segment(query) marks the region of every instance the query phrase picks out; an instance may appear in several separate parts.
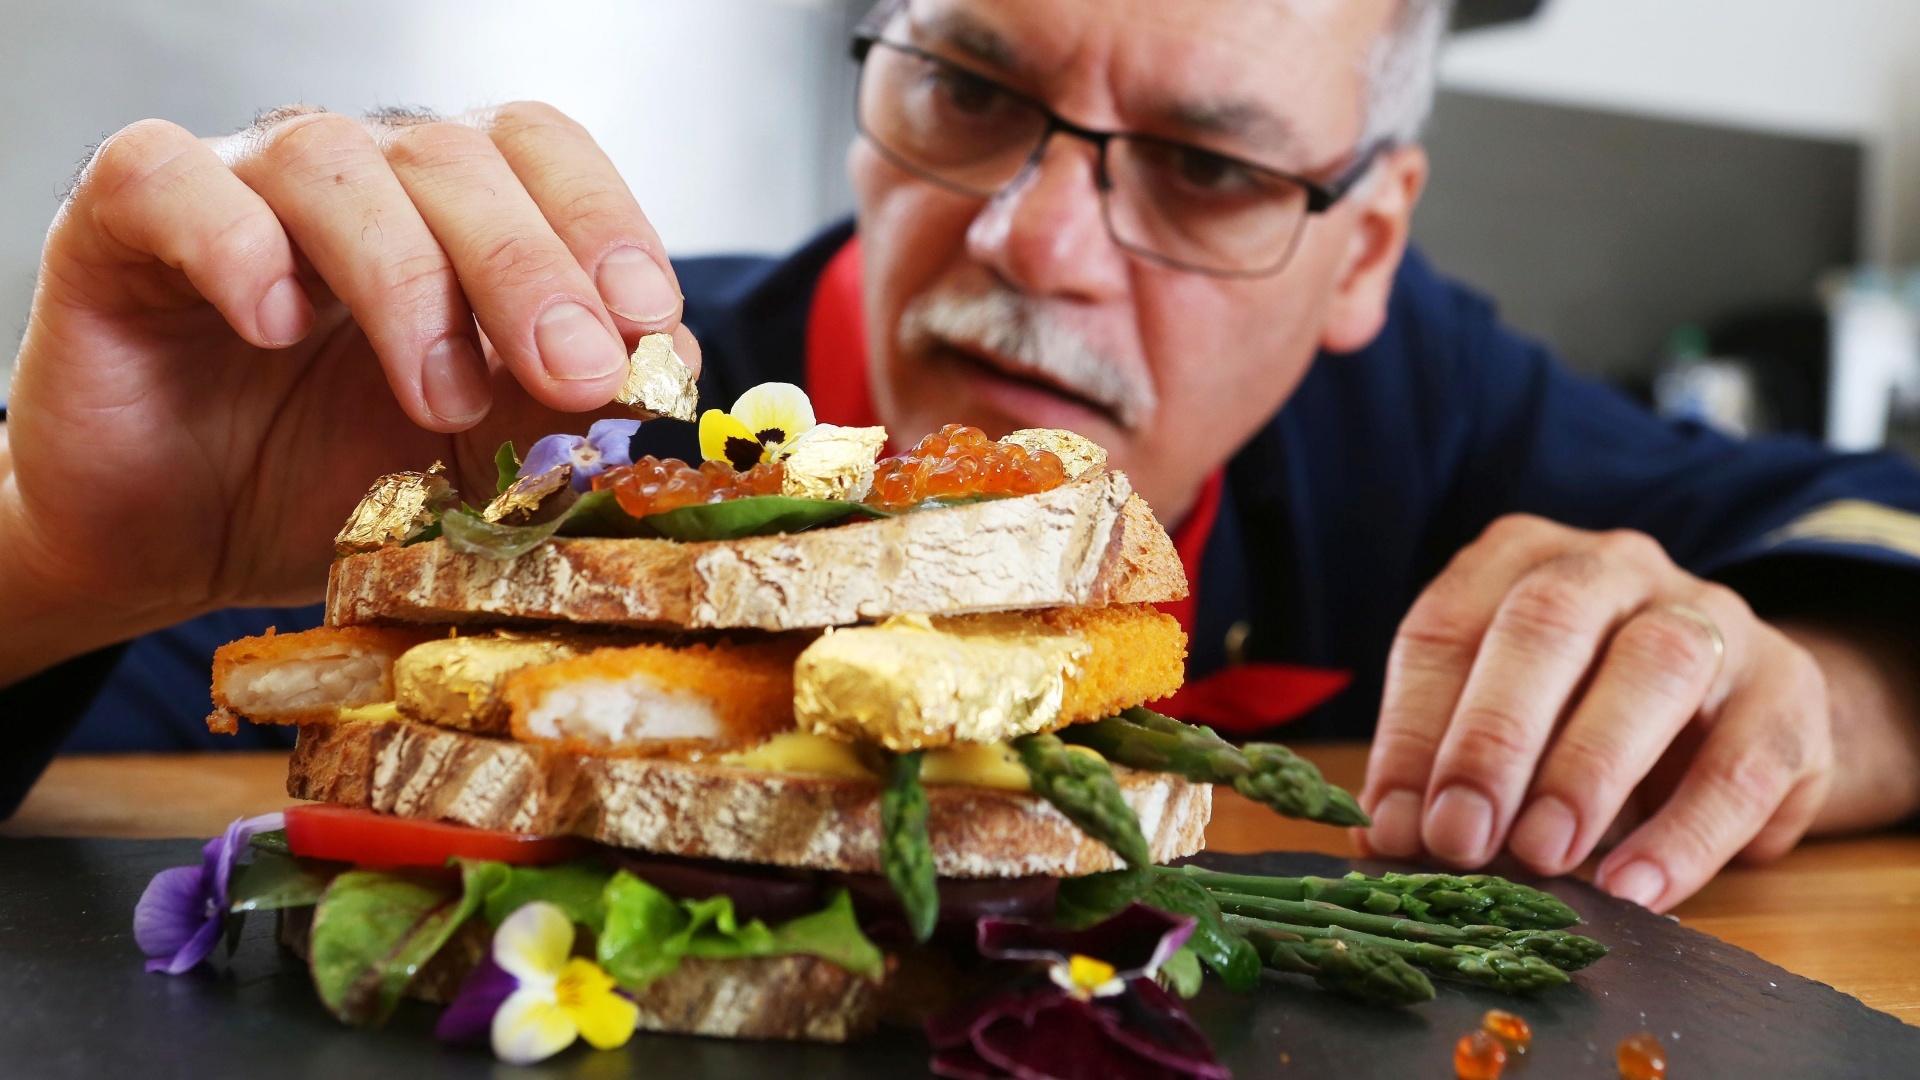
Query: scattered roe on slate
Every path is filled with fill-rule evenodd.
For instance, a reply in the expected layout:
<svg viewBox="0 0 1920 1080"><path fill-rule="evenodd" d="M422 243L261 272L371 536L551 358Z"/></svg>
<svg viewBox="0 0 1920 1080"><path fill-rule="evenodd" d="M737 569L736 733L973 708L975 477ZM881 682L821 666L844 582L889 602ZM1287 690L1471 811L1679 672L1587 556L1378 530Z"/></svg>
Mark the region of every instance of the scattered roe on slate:
<svg viewBox="0 0 1920 1080"><path fill-rule="evenodd" d="M1508 1059L1508 1053L1502 1042L1484 1030L1475 1030L1461 1037L1456 1044L1454 1052L1454 1065L1458 1080L1499 1080Z"/></svg>
<svg viewBox="0 0 1920 1080"><path fill-rule="evenodd" d="M1667 1075L1667 1062L1665 1048L1651 1032L1642 1032L1623 1039L1617 1047L1616 1054L1620 1080L1664 1080Z"/></svg>
<svg viewBox="0 0 1920 1080"><path fill-rule="evenodd" d="M1526 1052L1531 1042L1532 1033L1529 1025L1522 1017L1501 1009L1491 1009L1485 1013L1482 1023L1482 1029L1497 1039L1512 1053L1520 1054Z"/></svg>

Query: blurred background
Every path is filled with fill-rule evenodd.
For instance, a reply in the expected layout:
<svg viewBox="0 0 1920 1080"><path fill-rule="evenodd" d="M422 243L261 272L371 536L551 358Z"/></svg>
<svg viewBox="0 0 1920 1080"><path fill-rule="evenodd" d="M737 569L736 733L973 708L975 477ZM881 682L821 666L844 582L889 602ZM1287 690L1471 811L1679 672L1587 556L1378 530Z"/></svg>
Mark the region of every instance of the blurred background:
<svg viewBox="0 0 1920 1080"><path fill-rule="evenodd" d="M1907 0L1465 0L1443 69L1443 92L1429 136L1435 177L1416 221L1416 239L1442 269L1489 292L1514 324L1551 342L1570 363L1676 412L1740 431L1795 431L1848 448L1920 442L1920 272L1920 191L1920 3ZM16 343L26 315L39 246L64 184L94 143L130 121L157 115L204 134L232 131L264 107L303 101L350 113L382 106L425 106L448 112L525 97L551 101L587 125L608 149L675 254L785 250L850 206L842 155L851 136L852 67L843 44L867 0L333 0L323 5L279 0L0 0L0 323Z"/></svg>

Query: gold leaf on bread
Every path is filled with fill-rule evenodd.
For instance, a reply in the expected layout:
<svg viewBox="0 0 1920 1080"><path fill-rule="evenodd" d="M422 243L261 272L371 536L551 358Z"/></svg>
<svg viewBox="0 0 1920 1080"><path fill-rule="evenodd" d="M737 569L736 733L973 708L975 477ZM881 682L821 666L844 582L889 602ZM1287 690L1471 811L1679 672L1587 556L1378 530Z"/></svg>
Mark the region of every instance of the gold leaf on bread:
<svg viewBox="0 0 1920 1080"><path fill-rule="evenodd" d="M337 554L347 555L400 545L415 533L431 524L438 509L453 499L453 488L443 475L445 466L438 462L426 472L401 472L382 476L370 487L335 538L334 544Z"/></svg>
<svg viewBox="0 0 1920 1080"><path fill-rule="evenodd" d="M1104 467L1108 458L1107 452L1096 443L1076 433L1062 429L1021 429L1002 438L998 442L1020 446L1030 453L1043 450L1053 453L1064 465L1067 480L1072 481L1090 472Z"/></svg>
<svg viewBox="0 0 1920 1080"><path fill-rule="evenodd" d="M570 491L571 466L564 464L541 473L518 478L504 491L495 497L482 511L482 518L488 522L512 525L530 524L538 515L543 503L560 491Z"/></svg>
<svg viewBox="0 0 1920 1080"><path fill-rule="evenodd" d="M887 433L884 427L847 427L829 424L816 424L787 445L781 493L790 497L857 502L866 496L871 487L876 460L886 441Z"/></svg>
<svg viewBox="0 0 1920 1080"><path fill-rule="evenodd" d="M654 416L693 421L697 417L698 397L695 376L674 352L671 334L658 333L642 336L630 357L627 379L615 396L615 401Z"/></svg>

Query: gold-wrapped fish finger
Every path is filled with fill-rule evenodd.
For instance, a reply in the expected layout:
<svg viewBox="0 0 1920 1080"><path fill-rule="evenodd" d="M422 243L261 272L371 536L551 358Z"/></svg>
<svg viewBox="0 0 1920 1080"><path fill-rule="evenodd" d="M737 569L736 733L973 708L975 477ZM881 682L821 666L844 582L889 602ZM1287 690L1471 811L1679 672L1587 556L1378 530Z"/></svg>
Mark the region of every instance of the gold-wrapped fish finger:
<svg viewBox="0 0 1920 1080"><path fill-rule="evenodd" d="M505 734L509 727L509 711L501 695L506 678L521 671L578 655L588 647L568 639L554 636L505 634L446 638L417 645L395 660L392 675L395 700L403 715L440 726L486 734Z"/></svg>

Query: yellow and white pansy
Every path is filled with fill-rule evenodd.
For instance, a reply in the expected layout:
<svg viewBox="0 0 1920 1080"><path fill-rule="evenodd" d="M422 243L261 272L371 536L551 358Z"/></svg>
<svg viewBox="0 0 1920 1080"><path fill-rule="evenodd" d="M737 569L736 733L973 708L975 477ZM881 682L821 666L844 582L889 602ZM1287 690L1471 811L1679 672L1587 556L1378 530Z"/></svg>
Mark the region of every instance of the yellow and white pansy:
<svg viewBox="0 0 1920 1080"><path fill-rule="evenodd" d="M1049 966L1049 978L1058 986L1080 1000L1118 995L1125 990L1125 982L1114 965L1090 956L1074 953L1064 963L1056 962Z"/></svg>
<svg viewBox="0 0 1920 1080"><path fill-rule="evenodd" d="M795 438L816 425L814 410L804 390L791 383L769 382L753 387L740 396L729 411L710 409L701 416L698 429L702 455L707 460L725 462L742 472L759 463L779 461Z"/></svg>
<svg viewBox="0 0 1920 1080"><path fill-rule="evenodd" d="M493 1016L490 1041L498 1059L523 1065L549 1058L582 1037L596 1049L612 1049L626 1044L635 1028L639 1012L634 1002L615 992L615 980L593 961L571 955L576 928L561 907L536 900L521 907L500 924L493 938L493 960L519 983Z"/></svg>

